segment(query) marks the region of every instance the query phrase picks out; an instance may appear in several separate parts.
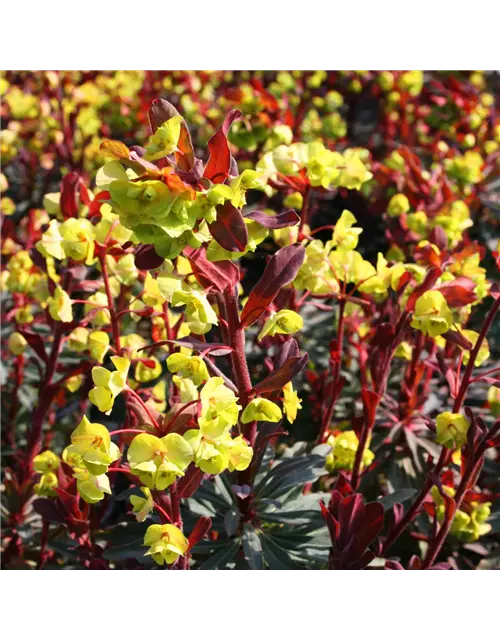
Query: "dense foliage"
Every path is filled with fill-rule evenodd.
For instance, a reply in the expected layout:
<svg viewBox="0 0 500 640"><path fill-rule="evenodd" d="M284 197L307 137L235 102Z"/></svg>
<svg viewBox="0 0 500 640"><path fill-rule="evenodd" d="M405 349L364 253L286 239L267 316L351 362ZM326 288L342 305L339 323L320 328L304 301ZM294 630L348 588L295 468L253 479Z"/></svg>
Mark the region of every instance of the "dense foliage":
<svg viewBox="0 0 500 640"><path fill-rule="evenodd" d="M465 569L498 567L500 552L499 466L500 424L498 241L500 130L498 76L482 72L361 71L197 72L11 72L1 74L2 242L2 564L3 568L174 569Z"/></svg>

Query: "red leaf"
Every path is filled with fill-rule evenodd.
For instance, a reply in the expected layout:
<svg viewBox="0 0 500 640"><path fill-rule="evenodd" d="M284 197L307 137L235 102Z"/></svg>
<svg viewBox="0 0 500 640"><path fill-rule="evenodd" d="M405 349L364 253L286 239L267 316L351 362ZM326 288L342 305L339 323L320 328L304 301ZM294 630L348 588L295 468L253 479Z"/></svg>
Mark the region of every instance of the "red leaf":
<svg viewBox="0 0 500 640"><path fill-rule="evenodd" d="M331 513L327 508L322 500L319 502L322 514L322 515L327 525L333 543L334 542L338 534L339 529L339 525Z"/></svg>
<svg viewBox="0 0 500 640"><path fill-rule="evenodd" d="M67 219L73 217L77 217L78 213L78 196L80 191L80 187L83 182L81 176L75 172L69 172L62 180L60 204L61 212L66 220Z"/></svg>
<svg viewBox="0 0 500 640"><path fill-rule="evenodd" d="M178 494L180 498L187 498L193 495L200 485L204 477L204 472L193 464L191 464L183 477L178 480L177 485Z"/></svg>
<svg viewBox="0 0 500 640"><path fill-rule="evenodd" d="M291 209L272 216L268 215L263 212L258 211L254 211L245 215L245 217L254 220L266 228L277 229L294 226L300 221L300 218L296 212L292 209Z"/></svg>
<svg viewBox="0 0 500 640"><path fill-rule="evenodd" d="M154 246L155 245L150 244L146 245L138 245L135 250L134 262L136 267L141 270L151 270L159 267L164 263L164 259L156 253Z"/></svg>
<svg viewBox="0 0 500 640"><path fill-rule="evenodd" d="M262 381L255 386L254 389L257 393L267 393L281 389L286 384L305 367L308 361L308 355L307 353L300 357L296 356L290 358L277 370L272 373Z"/></svg>
<svg viewBox="0 0 500 640"><path fill-rule="evenodd" d="M365 412L364 418L365 420L365 425L373 425L375 420L375 416L378 405L380 398L377 394L372 391L367 389L362 389L362 396Z"/></svg>
<svg viewBox="0 0 500 640"><path fill-rule="evenodd" d="M438 267L434 267L429 270L422 284L416 287L411 295L408 300L406 307L406 311L413 311L416 303L417 299L426 292L430 290L442 274L442 270Z"/></svg>
<svg viewBox="0 0 500 640"><path fill-rule="evenodd" d="M195 526L188 539L189 544L188 551L189 551L202 539L206 536L212 525L212 520L208 517L201 517L197 522Z"/></svg>
<svg viewBox="0 0 500 640"><path fill-rule="evenodd" d="M384 521L384 509L382 503L372 502L367 504L366 503L364 521L363 526L357 535L358 537L359 544L364 548L368 547L373 541L379 533L382 528Z"/></svg>
<svg viewBox="0 0 500 640"><path fill-rule="evenodd" d="M243 310L241 320L243 326L248 327L261 317L281 289L292 282L304 260L305 254L305 250L303 246L297 243L292 245L284 247L276 252L267 265L262 276L251 292Z"/></svg>
<svg viewBox="0 0 500 640"><path fill-rule="evenodd" d="M474 290L476 285L471 279L461 276L452 281L444 283L437 288L443 295L450 306L455 307L461 307L473 303L477 298Z"/></svg>
<svg viewBox="0 0 500 640"><path fill-rule="evenodd" d="M29 345L46 364L48 363L48 359L47 354L45 350L45 345L44 341L41 336L24 330L19 330L19 333L25 338Z"/></svg>
<svg viewBox="0 0 500 640"><path fill-rule="evenodd" d="M215 184L219 184L224 182L230 171L231 165L231 155L227 140L227 134L233 122L242 117L241 111L236 110L231 110L226 116L221 126L208 142L209 155L209 159L204 171L203 176L211 181Z"/></svg>
<svg viewBox="0 0 500 640"><path fill-rule="evenodd" d="M210 232L217 242L225 249L232 252L240 252L245 250L248 240L248 235L247 228L240 210L233 206L229 200L222 205L217 206L217 219L209 225Z"/></svg>
<svg viewBox="0 0 500 640"><path fill-rule="evenodd" d="M209 261L206 257L206 251L205 247L194 249L190 247L185 247L184 253L190 262L194 275L199 283L205 288L214 287L218 292L223 292L229 287L234 287L239 281L240 276L239 270L235 264L229 260L214 262Z"/></svg>

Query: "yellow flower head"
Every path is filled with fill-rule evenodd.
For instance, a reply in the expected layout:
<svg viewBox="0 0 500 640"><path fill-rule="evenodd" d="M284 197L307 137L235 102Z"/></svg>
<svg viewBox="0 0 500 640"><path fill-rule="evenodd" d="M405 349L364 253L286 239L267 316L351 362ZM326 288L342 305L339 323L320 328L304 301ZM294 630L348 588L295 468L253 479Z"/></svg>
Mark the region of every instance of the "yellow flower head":
<svg viewBox="0 0 500 640"><path fill-rule="evenodd" d="M446 332L451 326L453 322L452 314L444 297L439 291L427 291L417 299L411 325L413 328L418 329L423 333L432 337L438 336Z"/></svg>
<svg viewBox="0 0 500 640"><path fill-rule="evenodd" d="M467 433L471 423L462 415L458 413L444 412L437 416L436 421L436 430L437 434L436 441L447 448L454 449L461 448L467 441Z"/></svg>
<svg viewBox="0 0 500 640"><path fill-rule="evenodd" d="M362 232L362 228L352 226L356 221L356 219L350 211L344 210L336 224L335 227L332 239L332 246L347 250L355 249L358 243L359 236Z"/></svg>
<svg viewBox="0 0 500 640"><path fill-rule="evenodd" d="M283 410L289 422L292 423L294 422L297 416L298 410L302 408L302 402L299 398L297 392L293 388L292 382L290 380L283 388L284 397L283 402Z"/></svg>
<svg viewBox="0 0 500 640"><path fill-rule="evenodd" d="M77 489L82 499L89 504L94 504L103 499L105 494L111 495L111 491L109 479L105 474L95 475L91 474L87 469L77 469L74 470L74 476L77 481Z"/></svg>
<svg viewBox="0 0 500 640"><path fill-rule="evenodd" d="M237 404L237 399L233 391L224 385L224 380L220 377L214 377L209 379L202 389L200 394L201 404L201 413L198 422L202 434L216 438L220 436L238 421L238 416L241 406Z"/></svg>
<svg viewBox="0 0 500 640"><path fill-rule="evenodd" d="M137 522L143 522L154 507L154 502L152 497L151 490L147 487L141 487L141 491L145 497L143 498L139 496L133 495L130 498L133 508L133 512L136 516Z"/></svg>
<svg viewBox="0 0 500 640"><path fill-rule="evenodd" d="M253 456L253 450L244 439L241 435L231 440L230 444L228 465L229 471L240 471L245 470L249 466Z"/></svg>
<svg viewBox="0 0 500 640"><path fill-rule="evenodd" d="M135 379L139 382L147 383L157 378L161 375L162 371L162 366L158 359L153 356L147 357L148 365L140 361L137 364L135 370ZM153 367L149 366L149 363L153 363Z"/></svg>
<svg viewBox="0 0 500 640"><path fill-rule="evenodd" d="M389 217L399 217L401 214L406 213L410 210L410 204L408 198L403 194L395 194L389 202L387 210Z"/></svg>
<svg viewBox="0 0 500 640"><path fill-rule="evenodd" d="M184 471L189 465L193 459L193 452L188 442L180 434L172 433L160 438L150 434L140 434L135 437L130 446L127 455L131 470L149 488L163 490L172 484L179 477L184 475Z"/></svg>
<svg viewBox="0 0 500 640"><path fill-rule="evenodd" d="M184 556L189 547L188 541L182 533L176 526L168 524L162 525L152 525L148 527L144 539L144 545L151 548L145 555L151 555L154 561L161 566L165 563L172 564L177 560L179 556Z"/></svg>
<svg viewBox="0 0 500 640"><path fill-rule="evenodd" d="M8 345L9 351L15 355L21 355L25 350L28 344L25 338L18 332L13 332L9 337L8 341Z"/></svg>
<svg viewBox="0 0 500 640"><path fill-rule="evenodd" d="M86 328L82 327L76 327L70 334L68 338L67 344L68 348L74 351L81 352L86 350L88 346L89 332Z"/></svg>
<svg viewBox="0 0 500 640"><path fill-rule="evenodd" d="M90 474L97 476L106 473L109 465L120 457L120 452L117 446L111 441L108 429L104 426L98 423L90 423L88 419L84 416L81 422L71 435L71 439L72 445L66 449L66 455L74 455L81 456L81 464L88 470Z"/></svg>
<svg viewBox="0 0 500 640"><path fill-rule="evenodd" d="M326 463L327 469L331 471L339 469L352 470L354 466L356 453L359 443L358 438L353 430L346 430L335 436L331 435L326 442L332 446L332 451L326 456ZM373 452L367 446L363 454L362 463L362 467L370 465L374 458Z"/></svg>
<svg viewBox="0 0 500 640"><path fill-rule="evenodd" d="M49 450L47 450L42 453L36 456L33 460L33 466L34 470L38 473L55 472L58 468L60 463L60 459L56 454Z"/></svg>
<svg viewBox="0 0 500 640"><path fill-rule="evenodd" d="M116 356L112 356L111 360L114 365L116 370L112 372L102 367L94 367L92 370L92 378L95 386L89 393L89 398L92 403L98 407L100 411L109 414L113 406L115 398L125 389L127 382L127 376L130 365L130 361L126 358Z"/></svg>
<svg viewBox="0 0 500 640"><path fill-rule="evenodd" d="M245 408L241 416L241 421L243 424L255 421L278 422L282 417L281 408L273 402L264 398L254 398Z"/></svg>
<svg viewBox="0 0 500 640"><path fill-rule="evenodd" d="M299 314L290 310L284 309L276 313L272 313L265 323L258 337L259 341L268 335L273 336L277 334L292 334L302 329L303 325L303 319Z"/></svg>
<svg viewBox="0 0 500 640"><path fill-rule="evenodd" d="M72 307L72 303L70 297L61 287L57 287L53 296L48 298L48 309L51 316L54 320L65 322L70 322L73 320Z"/></svg>
<svg viewBox="0 0 500 640"><path fill-rule="evenodd" d="M105 355L109 349L110 341L109 337L107 333L103 331L94 331L89 334L88 339L88 348L92 357L99 362L103 361Z"/></svg>
<svg viewBox="0 0 500 640"><path fill-rule="evenodd" d="M146 150L145 159L151 161L157 160L176 152L181 130L182 116L174 116L162 124L150 138L146 146Z"/></svg>
<svg viewBox="0 0 500 640"><path fill-rule="evenodd" d="M188 292L179 290L174 292L172 299L172 305L175 307L185 305L185 312L187 324L192 332L198 334L206 334L213 326L218 324L218 319L216 314L209 303L205 294L201 292L194 290Z"/></svg>
<svg viewBox="0 0 500 640"><path fill-rule="evenodd" d="M167 365L170 372L174 373L178 373L182 376L191 380L195 386L199 386L210 378L207 367L203 359L198 356L189 356L179 353L173 353L167 359Z"/></svg>

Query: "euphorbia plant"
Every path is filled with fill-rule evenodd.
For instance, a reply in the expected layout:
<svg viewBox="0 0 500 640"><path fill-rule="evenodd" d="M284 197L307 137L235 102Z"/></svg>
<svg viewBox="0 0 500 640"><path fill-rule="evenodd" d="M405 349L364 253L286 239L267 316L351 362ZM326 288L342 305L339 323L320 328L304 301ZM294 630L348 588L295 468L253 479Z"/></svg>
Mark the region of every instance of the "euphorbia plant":
<svg viewBox="0 0 500 640"><path fill-rule="evenodd" d="M238 91L211 77L226 112L209 113L203 91L198 94L200 113L178 111L169 101L155 98L147 114L144 105L154 83L145 84L133 118L137 131L99 142L100 160L94 184L73 160L75 133L61 115L65 147L55 149L67 166L58 193L45 193L43 209L32 209L17 229L7 217L3 229L3 285L8 297L4 318L9 334L8 422L2 432L10 466L5 471L4 565L51 566L71 557L90 569L159 565L176 569L243 567L260 568L422 569L468 566L460 550L490 534L489 518L498 488L492 475L498 441L498 369L491 360L496 341L487 342L500 303L497 287L486 275L485 248L470 238L475 212L495 165L487 97L466 100L467 122L450 125L440 145L429 133L437 122L424 100L446 110L465 91L458 81L424 83L421 72L283 72L272 78L251 77ZM346 123L361 91L381 99L380 133L385 145L353 143ZM382 223L388 246L372 249L363 206ZM192 145L205 137L200 122L214 133L205 144ZM179 75L179 86L189 86L193 75ZM25 527L34 520L34 535L26 541ZM477 148L466 131L475 125ZM392 151L390 138L397 135L400 145ZM326 223L320 212L332 206ZM418 136L419 152L410 147Z"/></svg>

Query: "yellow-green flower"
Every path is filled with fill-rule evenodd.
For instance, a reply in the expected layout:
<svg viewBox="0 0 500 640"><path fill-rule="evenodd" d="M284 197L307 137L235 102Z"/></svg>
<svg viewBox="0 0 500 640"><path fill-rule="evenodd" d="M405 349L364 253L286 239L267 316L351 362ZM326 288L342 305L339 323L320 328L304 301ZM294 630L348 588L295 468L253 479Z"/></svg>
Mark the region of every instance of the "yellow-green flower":
<svg viewBox="0 0 500 640"><path fill-rule="evenodd" d="M148 361L153 363L153 367L149 366L143 362L139 361L136 366L135 371L135 378L138 382L142 382L144 383L149 382L159 377L162 372L162 368L161 364L158 359L153 356L147 358Z"/></svg>
<svg viewBox="0 0 500 640"><path fill-rule="evenodd" d="M474 364L476 367L480 367L490 356L489 345L487 340L483 339L481 346L476 356ZM475 346L479 335L477 332L470 330L462 330L461 332L464 337L472 344L472 350ZM468 364L470 357L470 351L465 350L463 356L463 362L466 366Z"/></svg>
<svg viewBox="0 0 500 640"><path fill-rule="evenodd" d="M191 429L184 434L184 438L189 444L192 450L195 464L204 472L214 475L220 474L228 467L230 459L230 449L232 441L228 433L224 431L219 437L212 437L208 435L204 435L200 429Z"/></svg>
<svg viewBox="0 0 500 640"><path fill-rule="evenodd" d="M99 362L103 361L105 355L109 349L110 341L109 337L107 333L103 331L94 331L89 334L88 339L88 348L92 357Z"/></svg>
<svg viewBox="0 0 500 640"><path fill-rule="evenodd" d="M302 329L303 325L303 318L297 313L290 310L284 309L270 315L259 334L258 339L260 341L267 336L273 336L277 334L292 334Z"/></svg>
<svg viewBox="0 0 500 640"><path fill-rule="evenodd" d="M278 422L282 417L281 408L273 402L264 398L254 398L245 408L241 416L241 422L245 424L254 421Z"/></svg>
<svg viewBox="0 0 500 640"><path fill-rule="evenodd" d="M198 399L199 395L197 388L193 381L189 378L185 378L175 375L171 378L176 387L179 389L182 403L190 402Z"/></svg>
<svg viewBox="0 0 500 640"><path fill-rule="evenodd" d="M21 355L25 350L28 344L25 338L18 332L13 332L9 337L8 341L8 345L9 351L15 355Z"/></svg>
<svg viewBox="0 0 500 640"><path fill-rule="evenodd" d="M137 522L142 522L146 519L147 515L151 512L154 506L154 502L152 497L151 490L147 487L141 487L140 489L144 496L144 498L136 495L131 495L130 500L132 504L133 508L133 512L136 516Z"/></svg>
<svg viewBox="0 0 500 640"><path fill-rule="evenodd" d="M33 460L33 466L34 470L38 473L55 472L58 468L60 463L60 459L56 454L49 450L47 450L36 456Z"/></svg>
<svg viewBox="0 0 500 640"><path fill-rule="evenodd" d="M290 423L294 422L297 416L298 410L302 408L302 402L298 396L297 392L294 391L292 382L290 380L283 388L284 397L283 402L283 411L287 418Z"/></svg>
<svg viewBox="0 0 500 640"><path fill-rule="evenodd" d="M399 217L401 214L406 213L410 210L410 204L408 198L403 194L395 194L389 202L387 210L389 217Z"/></svg>
<svg viewBox="0 0 500 640"><path fill-rule="evenodd" d="M436 419L436 430L437 434L436 441L447 448L454 449L461 448L467 441L467 433L471 423L462 415L458 413L453 413L447 411L438 415Z"/></svg>
<svg viewBox="0 0 500 640"><path fill-rule="evenodd" d="M80 469L78 468L74 470L74 476L77 481L77 490L84 501L90 504L94 504L103 499L105 494L111 495L111 491L109 479L105 474L93 475L86 469Z"/></svg>
<svg viewBox="0 0 500 640"><path fill-rule="evenodd" d="M92 370L92 378L95 386L89 393L89 400L103 412L109 414L113 406L115 398L126 388L128 371L130 366L130 361L126 358L116 356L112 356L111 360L117 370L112 372L102 367L94 367Z"/></svg>
<svg viewBox="0 0 500 640"><path fill-rule="evenodd" d="M65 383L65 387L72 393L76 392L81 386L83 384L84 378L83 374L79 374L66 379Z"/></svg>
<svg viewBox="0 0 500 640"><path fill-rule="evenodd" d="M485 524L491 513L491 502L480 503L475 501L462 504L462 509L457 510L449 533L463 542L474 542L491 530L491 525ZM443 522L445 514L445 506L444 499L436 486L430 491L436 505L436 514L439 522ZM455 491L452 487L444 486L443 490L449 497L454 497Z"/></svg>
<svg viewBox="0 0 500 640"><path fill-rule="evenodd" d="M253 450L244 439L241 435L233 439L232 439L229 450L229 454L228 467L231 472L236 470L239 471L245 470L249 466L253 456Z"/></svg>
<svg viewBox="0 0 500 640"><path fill-rule="evenodd" d="M65 259L65 254L62 243L63 242L63 238L60 232L60 223L56 220L51 220L48 229L42 234L42 238L37 242L36 247L41 254L45 257L51 256L59 260Z"/></svg>
<svg viewBox="0 0 500 640"><path fill-rule="evenodd" d="M87 298L87 302L84 306L84 310L86 314L94 310L98 309L95 314L92 315L91 320L91 324L98 327L106 325L110 323L110 313L108 308L108 300L106 294L102 292L97 292Z"/></svg>
<svg viewBox="0 0 500 640"><path fill-rule="evenodd" d="M162 124L149 139L146 148L145 159L151 161L157 160L176 152L181 130L182 116L174 116Z"/></svg>
<svg viewBox="0 0 500 640"><path fill-rule="evenodd" d="M81 462L91 474L97 476L106 473L110 464L118 459L121 455L118 447L111 441L108 429L104 426L98 423L90 423L88 419L84 416L81 422L71 435L71 439L72 445L66 449L66 455L76 455L81 456Z"/></svg>
<svg viewBox="0 0 500 640"><path fill-rule="evenodd" d="M172 433L160 438L150 434L140 434L134 438L129 448L127 455L131 470L150 489L156 488L162 491L175 482L176 478L184 475L184 471L193 460L193 452L188 442L180 434Z"/></svg>
<svg viewBox="0 0 500 640"><path fill-rule="evenodd" d="M152 525L148 527L144 539L144 545L151 548L145 555L151 555L154 561L161 566L165 563L169 564L173 564L180 556L184 556L189 547L188 541L177 526L166 524L162 525Z"/></svg>
<svg viewBox="0 0 500 640"><path fill-rule="evenodd" d="M444 297L439 291L427 291L417 299L411 325L413 328L418 329L425 335L429 335L433 337L439 336L449 330L453 322L452 314Z"/></svg>
<svg viewBox="0 0 500 640"><path fill-rule="evenodd" d="M348 283L358 284L365 281L377 275L376 270L371 263L363 259L360 253L354 250L347 251L339 250L335 250L330 253L328 257L331 269L336 279Z"/></svg>
<svg viewBox="0 0 500 640"><path fill-rule="evenodd" d="M56 287L54 294L54 296L48 298L48 309L51 316L54 320L65 322L70 322L73 320L72 307L72 303L69 295L60 287Z"/></svg>
<svg viewBox="0 0 500 640"><path fill-rule="evenodd" d="M88 346L89 336L89 332L86 328L82 327L76 327L70 334L68 338L67 344L68 348L74 351L81 352L86 350Z"/></svg>
<svg viewBox="0 0 500 640"><path fill-rule="evenodd" d="M41 474L39 481L33 487L34 491L37 495L45 497L49 497L57 495L55 489L58 485L58 478L56 474L52 472L48 471Z"/></svg>
<svg viewBox="0 0 500 640"><path fill-rule="evenodd" d="M351 226L356 223L356 219L350 211L344 210L336 224L335 227L332 239L332 245L341 249L348 250L354 250L358 244L359 236L362 232L362 228Z"/></svg>
<svg viewBox="0 0 500 640"><path fill-rule="evenodd" d="M326 466L329 471L341 469L348 470L353 470L356 453L359 443L358 438L353 430L347 430L335 435L330 435L326 443L332 445L332 451L326 456ZM370 465L374 458L374 453L366 446L362 459L362 467Z"/></svg>
<svg viewBox="0 0 500 640"><path fill-rule="evenodd" d="M174 373L178 373L182 376L190 379L197 387L206 381L210 378L207 367L203 359L198 356L189 356L179 353L173 353L167 359L167 365L170 372Z"/></svg>
<svg viewBox="0 0 500 640"><path fill-rule="evenodd" d="M185 314L187 323L191 331L196 334L206 334L213 326L218 324L218 319L215 312L209 303L205 294L201 292L194 290L188 292L177 290L172 297L172 306L176 307L185 305Z"/></svg>
<svg viewBox="0 0 500 640"><path fill-rule="evenodd" d="M201 406L201 413L198 422L202 434L215 438L219 437L232 426L236 424L238 420L238 416L241 406L237 404L237 399L233 391L224 385L224 380L220 377L214 377L209 379L202 389L200 394Z"/></svg>
<svg viewBox="0 0 500 640"><path fill-rule="evenodd" d="M83 262L87 265L92 264L94 257L94 235L92 222L85 218L70 218L60 225L59 230L62 239L62 248L66 257L71 257L74 261Z"/></svg>

